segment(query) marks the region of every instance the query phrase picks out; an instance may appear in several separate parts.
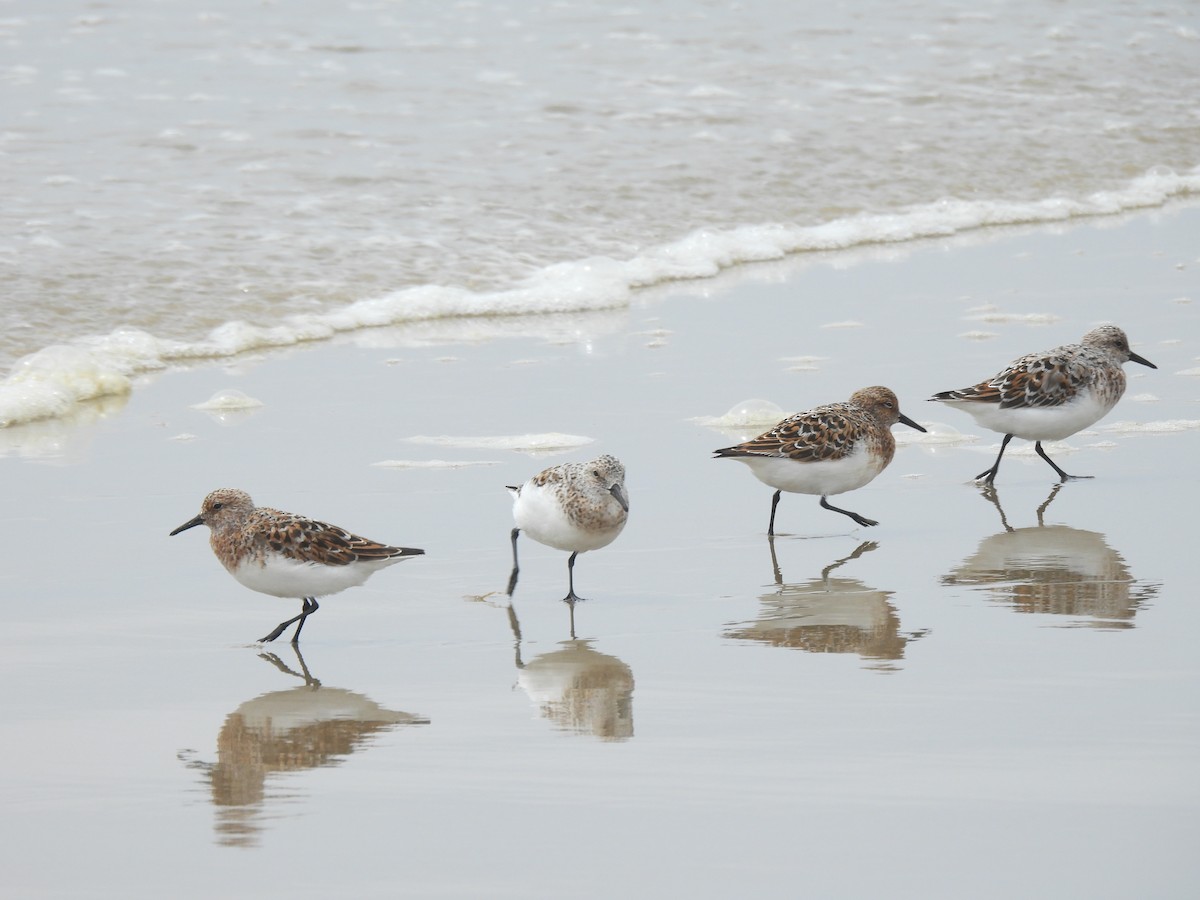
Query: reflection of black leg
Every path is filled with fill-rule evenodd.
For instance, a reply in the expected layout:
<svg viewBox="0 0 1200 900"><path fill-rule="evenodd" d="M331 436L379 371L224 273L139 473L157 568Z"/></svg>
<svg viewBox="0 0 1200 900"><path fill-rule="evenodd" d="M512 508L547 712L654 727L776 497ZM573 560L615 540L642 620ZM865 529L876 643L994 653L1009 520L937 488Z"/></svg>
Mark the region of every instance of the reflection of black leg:
<svg viewBox="0 0 1200 900"><path fill-rule="evenodd" d="M774 525L777 506L780 500L781 495L781 491L777 490L773 496L772 501L771 512L768 531L768 536L774 536Z"/></svg>
<svg viewBox="0 0 1200 900"><path fill-rule="evenodd" d="M1060 481L1064 482L1070 479L1092 478L1094 476L1082 476L1070 475L1052 461L1043 449L1040 441L1035 442L1035 450L1056 472L1060 477Z"/></svg>
<svg viewBox="0 0 1200 900"><path fill-rule="evenodd" d="M514 639L515 665L519 669L523 668L523 663L521 655L521 646L522 636L519 621L514 607L510 602L507 608L508 617L511 631Z"/></svg>
<svg viewBox="0 0 1200 900"><path fill-rule="evenodd" d="M281 623L267 636L259 640L260 643L271 642L280 636L286 628L295 623L300 622L292 639L293 644L297 644L300 632L307 617L316 611L319 607L315 599L310 597L303 600L302 612L298 615Z"/></svg>
<svg viewBox="0 0 1200 900"><path fill-rule="evenodd" d="M822 579L828 588L828 581L830 573L837 568L852 560L856 560L865 553L874 550L878 548L878 543L874 541L863 541L852 553L847 556L837 560L825 567L822 571Z"/></svg>
<svg viewBox="0 0 1200 900"><path fill-rule="evenodd" d="M513 565L506 593L511 598L517 582L519 572L517 552L517 540L520 532L520 528L513 528L511 534L511 540L513 556Z"/></svg>
<svg viewBox="0 0 1200 900"><path fill-rule="evenodd" d="M999 501L997 492L993 484L988 481L981 489L981 494L985 499L989 500L996 509L999 514L1002 525L1007 533L1015 530L1009 525L1004 511Z"/></svg>
<svg viewBox="0 0 1200 900"><path fill-rule="evenodd" d="M313 687L320 687L320 681L312 676L301 653L298 643L293 642L293 650L297 658L297 660L301 668L306 685Z"/></svg>
<svg viewBox="0 0 1200 900"><path fill-rule="evenodd" d="M774 534L769 534L768 539L770 552L774 575L776 585L782 586L783 583L781 570L779 566L775 549Z"/></svg>
<svg viewBox="0 0 1200 900"><path fill-rule="evenodd" d="M1002 442L999 453L992 467L977 475L975 481L984 480L986 484L992 484L999 468L1000 463L1006 448L1013 436L1012 434L1006 434Z"/></svg>
<svg viewBox="0 0 1200 900"><path fill-rule="evenodd" d="M571 600L569 603L569 616L570 636L571 640L575 640L576 638L574 615L575 609L575 601ZM575 598L579 600L583 598Z"/></svg>
<svg viewBox="0 0 1200 900"><path fill-rule="evenodd" d="M514 607L510 603L507 608L507 611L510 627L515 641L519 644L522 639L522 634L518 618Z"/></svg>
<svg viewBox="0 0 1200 900"><path fill-rule="evenodd" d="M291 676L303 679L307 685L315 688L321 685L320 681L311 675L298 646L292 645L302 672L296 672L284 663L280 657L271 652L259 652L259 657L269 662L280 671Z"/></svg>
<svg viewBox="0 0 1200 900"><path fill-rule="evenodd" d="M569 586L569 592L567 596L563 598L565 602L573 604L576 600L584 600L585 598L580 597L575 593L573 585L573 568L579 551L575 551L570 556L568 560Z"/></svg>
<svg viewBox="0 0 1200 900"><path fill-rule="evenodd" d="M1044 516L1046 511L1051 503L1055 498L1062 487L1061 482L1054 486L1051 492L1045 501L1037 508L1037 519L1039 527L1044 527Z"/></svg>
<svg viewBox="0 0 1200 900"><path fill-rule="evenodd" d="M868 519L854 512L832 506L827 501L826 496L821 496L820 505L824 508L848 516L862 526L872 526L879 525L877 521Z"/></svg>

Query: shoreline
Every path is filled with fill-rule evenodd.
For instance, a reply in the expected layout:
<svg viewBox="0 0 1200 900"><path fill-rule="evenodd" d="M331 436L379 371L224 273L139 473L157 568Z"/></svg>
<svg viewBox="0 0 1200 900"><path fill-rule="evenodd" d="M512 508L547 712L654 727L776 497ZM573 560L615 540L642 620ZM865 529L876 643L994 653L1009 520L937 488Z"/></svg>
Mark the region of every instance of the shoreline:
<svg viewBox="0 0 1200 900"><path fill-rule="evenodd" d="M671 292L681 285L720 279L744 266L801 261L811 255L850 255L886 255L892 246L918 252L926 241L994 239L996 231L1058 225L1068 227L1109 219L1115 228L1128 217L1190 209L1200 203L1200 166L1187 175L1146 174L1121 191L1105 191L1083 201L1052 199L1025 205L978 201L947 201L889 214L859 214L817 226L745 226L725 232L697 231L634 260L592 259L553 265L509 289L479 294L460 288L429 285L407 288L323 312L285 316L277 325L260 326L241 321L228 321L197 342L161 338L133 326L45 347L15 361L0 385L0 430L34 421L68 416L83 402L131 393L139 375L345 338L382 328L415 328L428 322L434 335L466 331L523 332L523 328L494 327L497 320L626 310L647 292ZM475 324L454 327L463 319Z"/></svg>

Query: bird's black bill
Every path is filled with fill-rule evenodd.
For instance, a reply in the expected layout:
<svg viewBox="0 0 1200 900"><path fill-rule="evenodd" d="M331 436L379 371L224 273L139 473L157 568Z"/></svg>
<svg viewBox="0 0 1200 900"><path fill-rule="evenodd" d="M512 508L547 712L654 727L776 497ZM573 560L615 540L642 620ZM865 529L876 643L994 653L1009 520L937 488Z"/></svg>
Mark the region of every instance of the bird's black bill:
<svg viewBox="0 0 1200 900"><path fill-rule="evenodd" d="M610 492L618 502L626 513L629 511L629 503L628 498L624 490L623 486L618 484L610 488Z"/></svg>
<svg viewBox="0 0 1200 900"><path fill-rule="evenodd" d="M926 429L913 420L902 414L898 415L898 421L921 432L927 432L927 429Z"/></svg>
<svg viewBox="0 0 1200 900"><path fill-rule="evenodd" d="M1157 370L1157 366L1138 354L1130 352L1129 360L1151 368Z"/></svg>
<svg viewBox="0 0 1200 900"><path fill-rule="evenodd" d="M179 533L204 523L204 521L201 515L197 515L197 516L173 530L171 531L169 536L173 536L179 534Z"/></svg>

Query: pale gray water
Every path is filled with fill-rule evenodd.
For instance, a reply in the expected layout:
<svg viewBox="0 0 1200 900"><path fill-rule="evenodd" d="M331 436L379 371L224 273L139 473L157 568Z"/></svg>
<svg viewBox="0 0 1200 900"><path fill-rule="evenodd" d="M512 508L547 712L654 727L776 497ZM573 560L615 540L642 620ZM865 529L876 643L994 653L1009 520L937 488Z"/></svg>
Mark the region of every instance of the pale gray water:
<svg viewBox="0 0 1200 900"><path fill-rule="evenodd" d="M123 406L0 432L6 599L0 610L1 733L7 836L0 846L0 880L12 896L792 897L801 888L818 897L1195 896L1200 725L1193 511L1200 499L1193 470L1200 412L1200 366L1194 206L1135 217L745 268L689 289L642 294L633 310L591 315L384 329L274 356L208 364L148 381ZM773 556L765 535L770 493L738 465L708 458L729 436L690 422L757 395L790 409L832 400L876 381L894 387L907 414L980 436L977 445L906 445L875 483L842 499L882 525L855 530L809 497L784 497ZM1119 321L1158 371L1129 366L1132 385L1117 411L1059 460L1097 478L1054 488L1050 469L1015 443L999 477L999 510L968 481L991 460L997 440L921 398L987 374L1018 353L1075 339L1100 318ZM211 557L201 529L166 537L218 485L429 552L325 603L305 628L303 661L323 686L307 691L289 646L264 661L248 643L292 608L239 587ZM585 453L616 452L629 468L631 523L614 545L579 558L575 642L564 605L565 555L526 543L515 604L521 642L498 595L508 576L509 484L558 459L405 443L413 435L502 435L547 431L594 436ZM233 387L265 402L257 412L218 420L188 406ZM381 459L496 461L494 466L444 470L372 468ZM1049 324L978 321L970 310L990 304L1003 313L1060 316ZM1107 424L1191 421L1178 433L1118 433ZM822 356L814 371L790 372L795 356Z"/></svg>
<svg viewBox="0 0 1200 900"><path fill-rule="evenodd" d="M54 1L6 7L3 20L0 245L0 366L49 344L131 325L163 336L196 342L210 328L237 318L270 325L285 314L328 309L414 285L449 284L480 290L504 287L553 263L604 255L626 260L701 228L822 223L860 212L893 212L946 198L1020 204L1118 189L1154 166L1187 172L1199 164L1200 10L1193 4L898 3L664 2L616 5L600 3L163 3L123 0L98 6Z"/></svg>

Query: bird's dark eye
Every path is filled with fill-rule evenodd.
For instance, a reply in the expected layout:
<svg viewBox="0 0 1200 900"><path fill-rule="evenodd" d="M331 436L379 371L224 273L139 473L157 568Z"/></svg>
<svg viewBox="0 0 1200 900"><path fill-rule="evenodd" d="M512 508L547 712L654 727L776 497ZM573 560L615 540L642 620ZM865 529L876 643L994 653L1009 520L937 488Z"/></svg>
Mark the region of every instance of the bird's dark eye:
<svg viewBox="0 0 1200 900"><path fill-rule="evenodd" d="M596 478L600 478L602 477L600 472L598 471L600 470L595 470L594 469L593 474Z"/></svg>
<svg viewBox="0 0 1200 900"><path fill-rule="evenodd" d="M223 508L223 503L219 502L215 502L212 507L214 511Z"/></svg>

